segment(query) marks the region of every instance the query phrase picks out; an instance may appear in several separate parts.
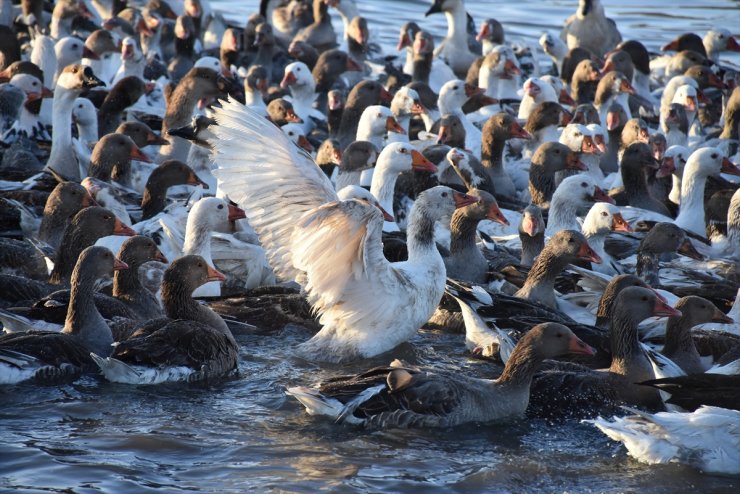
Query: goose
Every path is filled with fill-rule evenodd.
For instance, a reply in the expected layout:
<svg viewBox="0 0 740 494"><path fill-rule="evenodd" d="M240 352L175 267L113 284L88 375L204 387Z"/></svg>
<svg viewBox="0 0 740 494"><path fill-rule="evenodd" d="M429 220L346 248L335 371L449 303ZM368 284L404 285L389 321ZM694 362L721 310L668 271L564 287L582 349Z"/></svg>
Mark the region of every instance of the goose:
<svg viewBox="0 0 740 494"><path fill-rule="evenodd" d="M555 279L565 267L569 263L579 260L597 263L602 263L601 259L593 250L586 239L580 232L572 230L561 230L551 237L543 250L533 263L523 286L515 293L516 297L541 303L553 309L558 309L558 304L554 291L554 285Z"/></svg>
<svg viewBox="0 0 740 494"><path fill-rule="evenodd" d="M597 89L602 75L597 64L592 59L586 59L580 61L576 66L573 72L570 86L572 95L576 103L581 104L585 104L593 102L595 98Z"/></svg>
<svg viewBox="0 0 740 494"><path fill-rule="evenodd" d="M472 422L483 422L511 420L524 414L529 400L529 387L532 377L542 360L569 353L592 355L595 351L579 339L565 326L555 323L546 323L534 327L522 338L514 349L500 377L496 380L476 379L449 372L431 372L402 366L400 362L370 370L360 375L337 377L315 388L299 387L288 388L286 392L300 401L311 415L328 415L336 421L362 425L371 428L450 427Z"/></svg>
<svg viewBox="0 0 740 494"><path fill-rule="evenodd" d="M591 177L581 174L565 178L556 189L550 202L546 235L551 236L563 229L580 230L580 225L577 220L578 211L591 206L595 202L603 202L614 203L614 201L596 185Z"/></svg>
<svg viewBox="0 0 740 494"><path fill-rule="evenodd" d="M191 120L194 109L204 101L210 98L215 98L223 95L228 88L228 81L211 69L199 67L193 67L178 84L169 99L162 125L162 134L167 136L167 131L172 128L178 128L185 125ZM190 147L187 141L179 137L173 137L169 145L162 145L160 152L160 160L169 159L177 159L181 161L186 161L188 152Z"/></svg>
<svg viewBox="0 0 740 494"><path fill-rule="evenodd" d="M568 51L567 45L560 39L555 37L548 32L544 32L538 40L539 45L541 46L544 52L548 55L555 65L557 75L562 75L563 61Z"/></svg>
<svg viewBox="0 0 740 494"><path fill-rule="evenodd" d="M556 189L555 176L556 172L567 169L578 170L586 170L585 166L580 160L577 153L573 152L566 146L558 142L544 142L537 150L532 157L529 174L529 190L532 203L542 208L549 207L553 194Z"/></svg>
<svg viewBox="0 0 740 494"><path fill-rule="evenodd" d="M337 46L335 33L331 21L331 17L328 12L328 3L323 0L313 0L313 23L299 31L293 38L293 40L305 42L315 47L320 53Z"/></svg>
<svg viewBox="0 0 740 494"><path fill-rule="evenodd" d="M378 156L378 148L372 143L368 141L355 141L348 146L343 152L335 183L337 192L348 186L360 184L362 172L375 166Z"/></svg>
<svg viewBox="0 0 740 494"><path fill-rule="evenodd" d="M552 86L538 78L530 78L525 81L523 87L524 95L519 107L518 118L525 121L529 116L533 108L538 104L546 101L550 101L554 102L558 101L558 96Z"/></svg>
<svg viewBox="0 0 740 494"><path fill-rule="evenodd" d="M495 46L504 44L505 40L505 35L503 27L500 22L493 18L489 18L481 22L481 26L477 35L476 36L476 40L482 44L482 52L483 56L487 55Z"/></svg>
<svg viewBox="0 0 740 494"><path fill-rule="evenodd" d="M541 145L549 141L558 142L560 134L558 128L567 125L570 121L571 116L558 102L544 102L537 105L530 114L524 127L527 132L532 135L532 139L527 142L522 154L526 158L531 158Z"/></svg>
<svg viewBox="0 0 740 494"><path fill-rule="evenodd" d="M111 331L93 303L93 295L95 283L98 279L111 276L114 270L127 269L127 265L114 257L110 251L102 247L90 246L82 251L75 263L72 278L72 288L67 315L62 332L37 331L0 334L0 383L13 384L32 379L38 382L52 382L62 380L76 379L82 372L89 371L92 363L87 355L92 351L108 356L111 352L113 340Z"/></svg>
<svg viewBox="0 0 740 494"><path fill-rule="evenodd" d="M396 120L405 133L389 133L386 140L388 142L408 142L408 136L410 129L412 115L425 113L426 111L420 100L418 93L414 90L406 86L398 90L391 101L390 108Z"/></svg>
<svg viewBox="0 0 740 494"><path fill-rule="evenodd" d="M607 109L605 125L607 130L607 148L600 160L600 167L605 174L619 171L619 150L622 143L621 136L622 132L628 121L627 115L622 106L618 103L614 103Z"/></svg>
<svg viewBox="0 0 740 494"><path fill-rule="evenodd" d="M58 78L53 101L53 117L52 125L55 130L52 137L52 144L49 158L45 169L49 169L70 180L80 181L81 176L78 162L74 153L74 147L72 143L71 126L72 114L76 100L83 90L98 87L105 84L95 76L91 68L77 64L66 67Z"/></svg>
<svg viewBox="0 0 740 494"><path fill-rule="evenodd" d="M301 62L293 62L285 67L285 74L280 84L281 88L289 88L291 93L290 101L293 105L294 110L299 117L303 120L302 125L304 132L309 133L315 126L314 119L321 121L326 121L326 116L313 108L313 104L317 96L316 92L315 83L311 72L305 64Z"/></svg>
<svg viewBox="0 0 740 494"><path fill-rule="evenodd" d="M201 256L188 255L174 261L165 272L162 284L162 293L167 317L151 321L136 331L127 339L117 343L112 354L102 355L92 352L91 356L107 380L127 384L153 384L182 381L193 382L208 381L230 375L237 371L238 359L238 345L224 320L209 308L196 302L191 296L192 290L210 280L225 280L224 276L209 266Z"/></svg>
<svg viewBox="0 0 740 494"><path fill-rule="evenodd" d="M263 66L256 65L251 65L244 80L245 103L251 108L267 117L266 106L262 95L267 89L268 84L267 73Z"/></svg>
<svg viewBox="0 0 740 494"><path fill-rule="evenodd" d="M378 105L383 102L390 102L392 98L390 94L382 85L375 81L365 80L354 86L347 97L346 103L343 110L337 137L342 148L346 148L351 142L358 139L358 125L361 117L368 106L374 105Z"/></svg>
<svg viewBox="0 0 740 494"><path fill-rule="evenodd" d="M407 22L401 26L399 41L397 45L397 50L406 49L406 58L402 69L403 73L412 76L414 72L414 68L416 56L415 40L417 35L421 30L417 23L413 22ZM424 69L429 71L429 80L435 83L435 92L439 92L443 84L449 80L457 77L452 70L449 65L439 58L433 57L431 60L423 62ZM431 49L432 53L435 51L435 46L432 38L424 36L425 44L421 47L421 51L426 52Z"/></svg>
<svg viewBox="0 0 740 494"><path fill-rule="evenodd" d="M480 91L458 79L451 80L444 84L439 93L438 104L440 115L452 114L458 117L463 124L466 134L466 149L470 150L474 156L480 156L482 132L467 118L462 109L463 104L472 96Z"/></svg>
<svg viewBox="0 0 740 494"><path fill-rule="evenodd" d="M302 355L326 361L344 361L377 355L393 348L413 335L432 313L444 290L444 265L433 241L434 220L478 200L441 186L425 191L416 198L407 232L409 261L392 265L381 255L382 216L377 208L355 201L339 201L329 180L305 153L292 146L278 129L238 103L229 100L215 114L219 124L215 130L218 140L214 142L219 168L213 172L221 180L223 189L231 199L245 206L249 222L258 234L276 275L284 279L298 279L308 292L309 300L321 314L322 330L308 342L301 344L298 349ZM324 268L325 241L341 247L331 259L332 269ZM275 165L292 179L275 182L269 169ZM244 174L245 154L255 160L248 174ZM273 204L276 198L281 198L277 209L261 207L263 200ZM359 236L351 234L350 223L366 232ZM400 276L407 280L403 285L385 282ZM290 215L290 222L277 219L276 215ZM300 199L288 191L301 188ZM336 222L347 224L347 228L335 229ZM335 289L343 286L341 296Z"/></svg>
<svg viewBox="0 0 740 494"><path fill-rule="evenodd" d="M24 102L20 107L18 118L9 129L4 132L0 141L7 146L21 138L43 141L50 141L49 133L40 121L38 111L32 111L29 107L33 102L43 98L49 98L53 96L51 90L44 86L42 81L30 74L22 73L17 73L11 78L10 83L24 91L26 97Z"/></svg>
<svg viewBox="0 0 740 494"><path fill-rule="evenodd" d="M632 118L631 112L628 100L630 94L634 94L635 91L630 82L623 73L615 71L611 71L602 76L598 84L594 100L594 105L599 112L601 122L608 122L607 116L607 112L611 111L610 108L613 103L617 103L623 108L628 120Z"/></svg>
<svg viewBox="0 0 740 494"><path fill-rule="evenodd" d="M142 196L141 205L142 214L140 219L143 221L151 218L165 209L168 189L173 186L182 185L202 186L204 189L208 189L209 185L202 181L188 165L176 160L167 160L154 169L148 179Z"/></svg>
<svg viewBox="0 0 740 494"><path fill-rule="evenodd" d="M678 252L693 259L702 260L703 258L696 250L687 236L685 231L673 223L657 223L641 241L637 251L636 274L649 285L655 287L661 286L659 271L659 258L661 254Z"/></svg>
<svg viewBox="0 0 740 494"><path fill-rule="evenodd" d="M616 47L622 40L621 36L615 22L606 16L600 0L579 0L579 5L577 11L565 21L560 38L567 43L568 48L582 47L589 50L599 57L603 57L606 53Z"/></svg>
<svg viewBox="0 0 740 494"><path fill-rule="evenodd" d="M114 56L121 52L119 43L111 32L104 29L99 29L92 32L85 41L85 46L97 56L92 58L83 58L81 63L92 68L93 72L104 82L108 85L117 71L119 59Z"/></svg>
<svg viewBox="0 0 740 494"><path fill-rule="evenodd" d="M531 267L535 259L540 253L544 247L545 243L545 223L542 216L542 210L538 207L534 205L529 205L523 210L521 221L518 228L521 245L521 253L520 264L525 267Z"/></svg>
<svg viewBox="0 0 740 494"><path fill-rule="evenodd" d="M702 406L693 412L660 412L653 414L631 408L624 408L634 415L623 417L613 417L612 421L600 417L586 421L593 424L614 441L622 442L627 449L629 455L641 462L651 464L685 463L707 473L737 475L740 470L740 456L738 452L737 443L740 439L733 427L740 418L740 412L713 406Z"/></svg>
<svg viewBox="0 0 740 494"><path fill-rule="evenodd" d="M267 106L268 118L276 125L281 127L289 123L296 123L300 124L304 122L295 112L291 102L282 98L275 98Z"/></svg>
<svg viewBox="0 0 740 494"><path fill-rule="evenodd" d="M102 137L97 143L92 151L88 173L89 177L108 182L114 180L130 188L133 181L131 166L131 160L134 159L148 163L152 162L136 145L131 138L123 134L111 133Z"/></svg>
<svg viewBox="0 0 740 494"><path fill-rule="evenodd" d="M492 98L500 100L510 100L519 101L519 75L521 75L521 69L519 68L518 61L511 48L505 45L501 45L494 48L484 59L481 65L478 77L478 87L485 89L485 94Z"/></svg>
<svg viewBox="0 0 740 494"><path fill-rule="evenodd" d="M82 209L95 203L86 189L76 182L61 182L52 190L45 204L42 218L39 226L38 239L54 249L58 249L68 221Z"/></svg>
<svg viewBox="0 0 740 494"><path fill-rule="evenodd" d="M715 62L719 62L719 56L722 51L740 51L740 45L728 29L721 28L713 28L707 32L702 41L706 51L707 58Z"/></svg>
<svg viewBox="0 0 740 494"><path fill-rule="evenodd" d="M597 138L590 128L584 125L570 123L563 129L559 141L569 147L572 152L578 153L578 159L586 168L585 172L593 178L597 184L602 184L604 180L604 175L600 167L600 157L602 153L596 143ZM556 173L556 181L559 182L566 176L576 173L568 170L563 170ZM605 150L603 143L603 130L602 133L602 146Z"/></svg>
<svg viewBox="0 0 740 494"><path fill-rule="evenodd" d="M483 126L481 149L481 163L485 168L493 184L495 192L499 197L505 196L514 199L517 195L517 183L528 179L528 175L514 163L507 163L508 167L505 168L503 156L506 143L510 139L523 139L528 141L532 138L531 134L524 129L514 117L506 113L502 112L489 118Z"/></svg>
<svg viewBox="0 0 740 494"><path fill-rule="evenodd" d="M144 72L146 64L146 59L137 45L136 40L132 37L128 36L123 39L121 47L121 65L112 80L112 85L114 85L124 78L131 76L144 80Z"/></svg>
<svg viewBox="0 0 740 494"><path fill-rule="evenodd" d="M445 61L459 77L465 77L469 67L476 61L477 55L471 52L468 46L467 35L467 16L463 0L435 0L425 15L426 16L436 13L443 13L447 19L448 27L447 35L437 48L434 55Z"/></svg>
<svg viewBox="0 0 740 494"><path fill-rule="evenodd" d="M456 78L455 74L450 67L440 60L433 60L435 47L433 37L427 31L419 30L415 35L412 47L413 58L411 75L413 82L423 82L429 85L433 91L439 92L444 84L448 81Z"/></svg>
<svg viewBox="0 0 740 494"><path fill-rule="evenodd" d="M480 249L476 244L477 228L479 222L486 219L506 225L510 224L499 208L495 198L490 194L484 191L473 189L469 189L467 194L481 198L481 200L466 207L457 209L452 216L450 223L450 234L451 238L449 256L443 257L448 277L473 283L486 283L488 276L488 263Z"/></svg>
<svg viewBox="0 0 740 494"><path fill-rule="evenodd" d="M603 262L600 264L592 265L592 270L608 275L617 275L623 273L623 269L615 259L605 251L604 244L608 233L612 231L633 232L632 228L627 221L625 221L617 207L611 204L602 202L597 202L591 208L585 218L583 223L582 232L595 252L599 255Z"/></svg>
<svg viewBox="0 0 740 494"><path fill-rule="evenodd" d="M382 208L388 212L392 212L395 186L399 174L413 170L425 171L434 173L438 169L409 143L391 143L384 148L378 156L372 177L372 183L370 189L371 194L376 197ZM400 231L396 222L386 221L383 226L383 232L395 232Z"/></svg>
<svg viewBox="0 0 740 494"><path fill-rule="evenodd" d="M647 173L654 173L657 178L668 177L672 171L667 165L661 167L655 159L649 146L642 142L634 142L627 147L623 154L620 169L627 205L634 207L656 212L667 217L671 216L670 212L666 206L650 194L647 182ZM610 196L615 196L614 191L610 191Z"/></svg>
<svg viewBox="0 0 740 494"><path fill-rule="evenodd" d="M612 358L610 368L603 370L593 370L581 365L546 370L534 377L532 392L532 402L529 413L538 416L556 416L563 413L591 415L596 410L621 404L657 409L662 409L662 401L656 390L636 384L646 378L653 379L654 372L649 359L638 338L638 323L652 316L680 316L681 312L669 306L662 297L651 289L635 286L627 286L616 297L612 313L609 335ZM552 400L553 395L560 397L556 401Z"/></svg>
<svg viewBox="0 0 740 494"><path fill-rule="evenodd" d="M734 321L723 313L710 301L698 296L687 296L680 299L674 306L683 314L679 317L675 316L669 318L666 327L665 345L662 353L673 361L687 374L700 374L708 370L710 366L706 359L702 359L691 336L691 329L699 324L711 322L728 324Z"/></svg>
<svg viewBox="0 0 740 494"><path fill-rule="evenodd" d="M684 168L689 156L689 151L686 147L678 145L672 145L665 150L663 166L674 168L671 174L672 180L672 187L668 197L669 201L675 205L680 204L681 190L681 185ZM666 166L665 162L669 163Z"/></svg>
<svg viewBox="0 0 740 494"><path fill-rule="evenodd" d="M72 114L72 119L77 128L77 138L73 139L77 159L80 165L81 176L86 175L90 162L92 149L99 138L98 127L98 119L97 110L94 105L88 98L76 98Z"/></svg>
<svg viewBox="0 0 740 494"><path fill-rule="evenodd" d="M91 14L84 2L80 2L77 0L61 0L55 3L49 27L49 33L51 37L58 40L64 37L72 34L72 23L77 16L89 17Z"/></svg>
<svg viewBox="0 0 740 494"><path fill-rule="evenodd" d="M679 213L675 223L682 228L701 236L706 236L706 226L704 216L704 189L708 177L716 176L720 173L726 173L734 175L740 175L740 171L718 148L702 148L693 152L689 157L684 168L681 184L681 195Z"/></svg>
<svg viewBox="0 0 740 494"><path fill-rule="evenodd" d="M671 103L661 115L661 130L666 138L666 143L668 147L675 146L687 147L688 143L689 121L684 105L679 103Z"/></svg>

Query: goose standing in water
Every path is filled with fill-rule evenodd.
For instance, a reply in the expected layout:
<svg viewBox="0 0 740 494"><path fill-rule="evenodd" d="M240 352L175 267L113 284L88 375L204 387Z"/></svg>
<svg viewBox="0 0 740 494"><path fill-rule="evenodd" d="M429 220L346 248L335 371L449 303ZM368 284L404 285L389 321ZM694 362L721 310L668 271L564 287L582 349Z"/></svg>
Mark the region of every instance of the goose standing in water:
<svg viewBox="0 0 740 494"><path fill-rule="evenodd" d="M429 372L407 367L396 361L388 367L375 368L356 376L340 376L323 383L316 389L301 387L288 388L287 393L300 401L311 415L327 415L337 421L377 428L447 427L473 422L507 421L522 416L529 402L529 387L535 372L544 359L572 353L593 356L594 350L579 339L565 326L555 323L545 323L532 328L516 345L500 377L494 380L471 378L451 372Z"/></svg>
<svg viewBox="0 0 740 494"><path fill-rule="evenodd" d="M409 261L391 264L383 257L381 238L383 218L378 208L356 200L338 201L330 181L309 156L291 144L277 128L238 103L229 100L215 115L219 124L214 130L218 139L214 141L219 169L214 171L229 197L245 207L248 219L262 241L268 260L278 276L299 281L307 291L309 300L321 314L322 330L308 342L300 345L299 352L313 359L337 362L378 355L411 338L432 314L443 293L445 276L444 264L434 242L434 222L477 199L441 186L425 191L416 199L407 232ZM273 175L278 168L285 179L276 182Z"/></svg>

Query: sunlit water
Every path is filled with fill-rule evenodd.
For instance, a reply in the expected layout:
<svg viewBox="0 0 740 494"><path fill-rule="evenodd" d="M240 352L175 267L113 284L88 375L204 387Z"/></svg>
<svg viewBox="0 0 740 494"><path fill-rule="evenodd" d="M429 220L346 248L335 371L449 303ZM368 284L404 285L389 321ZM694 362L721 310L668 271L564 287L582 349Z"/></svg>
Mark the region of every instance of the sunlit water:
<svg viewBox="0 0 740 494"><path fill-rule="evenodd" d="M6 492L253 492L276 491L303 492L485 492L738 492L738 480L706 475L683 465L646 466L629 458L621 445L610 441L594 428L573 420L556 424L525 420L503 425L478 425L439 431L366 431L306 415L299 404L283 395L286 386L308 383L341 372L355 372L399 357L418 364L459 369L461 373L483 377L499 375L500 367L466 358L461 337L423 331L408 345L372 361L346 366L318 366L293 357L292 347L311 336L303 329L292 326L273 336L237 336L242 348L239 377L207 388L174 385L139 387L110 384L89 376L73 385L54 387L22 386L0 388L0 488ZM702 34L712 25L740 28L740 15L735 2L714 0L699 2L652 2L647 6L635 0L608 1L606 10L617 20L625 39L637 37L652 50L690 28ZM467 2L477 20L493 16L505 24L508 38L534 42L545 28L555 32L577 2L531 0L514 2L490 1ZM395 44L399 25L409 19L420 20L436 34L444 33L444 16L423 17L428 1L382 1L362 2L359 9L369 19L373 37L387 50ZM242 22L258 2L211 0L214 7L228 9L230 18Z"/></svg>

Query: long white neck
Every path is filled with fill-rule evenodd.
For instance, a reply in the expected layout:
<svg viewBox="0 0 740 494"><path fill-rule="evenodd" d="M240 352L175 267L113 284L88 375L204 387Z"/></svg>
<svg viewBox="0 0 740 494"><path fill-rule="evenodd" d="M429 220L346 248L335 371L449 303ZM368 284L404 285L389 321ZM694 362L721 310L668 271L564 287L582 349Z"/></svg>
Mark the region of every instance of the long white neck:
<svg viewBox="0 0 740 494"><path fill-rule="evenodd" d="M547 227L546 232L548 236L553 235L559 231L565 229L579 230L580 226L576 220L577 215L580 204L567 198L562 198L558 196L554 196L551 202Z"/></svg>
<svg viewBox="0 0 740 494"><path fill-rule="evenodd" d="M82 125L78 123L77 126L79 139L86 145L94 143L98 141L98 129L97 120L93 119L94 120L89 123Z"/></svg>
<svg viewBox="0 0 740 494"><path fill-rule="evenodd" d="M398 176L398 172L392 169L391 156L385 156L378 159L372 178L370 191L384 209L389 212L393 212L393 202L395 186Z"/></svg>
<svg viewBox="0 0 740 494"><path fill-rule="evenodd" d="M79 168L76 162L72 163L65 158L69 156L72 149L72 140L71 125L72 113L77 95L75 91L72 91L62 87L57 87L53 99L52 128L53 126L52 145L48 162L55 170L69 179L79 179Z"/></svg>
<svg viewBox="0 0 740 494"><path fill-rule="evenodd" d="M211 229L209 225L203 224L197 217L190 218L186 225L185 240L183 246L183 255L201 255L208 263L212 265L211 250Z"/></svg>
<svg viewBox="0 0 740 494"><path fill-rule="evenodd" d="M485 94L490 97L495 98L498 96L498 90L499 78L495 76L491 70L485 69L481 69L479 72L479 78L478 83L479 87L485 89Z"/></svg>
<svg viewBox="0 0 740 494"><path fill-rule="evenodd" d="M669 200L675 204L680 204L681 200L681 195L682 181L681 177L674 174L672 176L672 188L669 194Z"/></svg>
<svg viewBox="0 0 740 494"><path fill-rule="evenodd" d="M493 97L500 99L521 99L517 93L520 87L518 77L513 77L510 79L500 79L498 85L498 94Z"/></svg>
<svg viewBox="0 0 740 494"><path fill-rule="evenodd" d="M453 98L438 98L438 106L440 115L453 114L459 117L463 122L466 117L462 110L461 104L457 102L449 101Z"/></svg>
<svg viewBox="0 0 740 494"><path fill-rule="evenodd" d="M290 86L291 96L295 102L300 102L304 104L308 103L309 104L313 103L316 95L315 88L315 83L312 77L310 80L303 84L295 84Z"/></svg>
<svg viewBox="0 0 740 494"><path fill-rule="evenodd" d="M453 43L457 46L465 47L464 50L467 51L467 15L462 2L455 2L451 10L444 12L446 18L448 23L448 30L445 42Z"/></svg>
<svg viewBox="0 0 740 494"><path fill-rule="evenodd" d="M705 225L704 218L705 214L704 205L704 191L707 178L705 174L697 167L700 165L693 163L689 164L687 163L681 185L681 194L679 214L676 219L675 223L683 228L688 229L701 235L705 235Z"/></svg>
<svg viewBox="0 0 740 494"><path fill-rule="evenodd" d="M384 145L383 142L384 132L379 134L373 131L372 126L372 121L361 122L358 128L356 136L356 140L364 140L368 141L372 143L379 149L383 149Z"/></svg>
<svg viewBox="0 0 740 494"><path fill-rule="evenodd" d="M403 71L405 74L412 75L413 73L413 49L410 47L406 47L406 60L404 64Z"/></svg>
<svg viewBox="0 0 740 494"><path fill-rule="evenodd" d="M246 106L253 108L266 109L266 106L259 90L248 88L245 92L245 98Z"/></svg>

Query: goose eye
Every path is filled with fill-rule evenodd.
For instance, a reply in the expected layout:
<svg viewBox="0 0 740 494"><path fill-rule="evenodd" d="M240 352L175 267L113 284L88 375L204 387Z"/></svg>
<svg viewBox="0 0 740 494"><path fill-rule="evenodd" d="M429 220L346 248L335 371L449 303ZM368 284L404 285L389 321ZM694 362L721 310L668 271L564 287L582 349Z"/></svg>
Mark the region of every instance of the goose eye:
<svg viewBox="0 0 740 494"><path fill-rule="evenodd" d="M289 131L288 135L292 137L293 135L294 137L294 132L290 131Z"/></svg>
<svg viewBox="0 0 740 494"><path fill-rule="evenodd" d="M643 301L647 301L648 300L647 296L643 296L642 299Z"/></svg>
<svg viewBox="0 0 740 494"><path fill-rule="evenodd" d="M403 148L401 148L400 151L401 153L405 154L407 153L407 149Z"/></svg>
<svg viewBox="0 0 740 494"><path fill-rule="evenodd" d="M296 69L297 72L300 72L301 70L300 66L299 68L298 66Z"/></svg>
<svg viewBox="0 0 740 494"><path fill-rule="evenodd" d="M198 265L198 267L203 267L202 263L199 262Z"/></svg>
<svg viewBox="0 0 740 494"><path fill-rule="evenodd" d="M222 210L224 208L223 204L221 204L216 207L220 210Z"/></svg>
<svg viewBox="0 0 740 494"><path fill-rule="evenodd" d="M581 187L585 188L589 185L585 182L581 182Z"/></svg>
<svg viewBox="0 0 740 494"><path fill-rule="evenodd" d="M563 334L562 333L558 333L557 332L556 337L561 338L563 337Z"/></svg>
<svg viewBox="0 0 740 494"><path fill-rule="evenodd" d="M712 160L713 159L717 159L718 155L715 153L711 155Z"/></svg>
<svg viewBox="0 0 740 494"><path fill-rule="evenodd" d="M608 213L607 212L603 212L602 211L601 216L605 216L604 217L608 216Z"/></svg>
<svg viewBox="0 0 740 494"><path fill-rule="evenodd" d="M440 195L444 198L448 197L448 193L446 192L444 192Z"/></svg>
<svg viewBox="0 0 740 494"><path fill-rule="evenodd" d="M453 86L453 90L457 90L459 87L460 86Z"/></svg>
<svg viewBox="0 0 740 494"><path fill-rule="evenodd" d="M110 218L110 216L108 215L104 215L103 218L105 220L109 220Z"/></svg>

